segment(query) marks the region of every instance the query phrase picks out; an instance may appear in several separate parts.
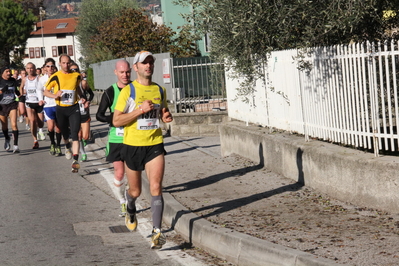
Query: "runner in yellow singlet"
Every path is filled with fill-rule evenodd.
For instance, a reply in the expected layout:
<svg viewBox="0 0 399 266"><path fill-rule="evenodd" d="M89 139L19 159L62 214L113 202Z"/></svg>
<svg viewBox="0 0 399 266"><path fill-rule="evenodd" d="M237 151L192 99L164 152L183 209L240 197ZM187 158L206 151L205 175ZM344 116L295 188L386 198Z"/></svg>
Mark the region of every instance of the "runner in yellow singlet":
<svg viewBox="0 0 399 266"><path fill-rule="evenodd" d="M160 125L160 119L166 123L171 122L173 118L167 107L165 89L152 81L155 57L149 52L143 51L136 54L133 61L133 68L137 75L137 79L122 89L119 96L114 112L113 123L115 127L125 126L122 153L122 158L125 162L126 173L129 187L126 194L127 204L127 213L125 219L125 223L128 229L132 231L136 229L137 223L135 202L141 193L141 174L144 169L150 182L151 204L153 227L151 234L152 243L150 248L160 248L164 245L166 241L165 237L161 231L163 208L162 184L165 162L164 157L165 153L162 132Z"/></svg>
<svg viewBox="0 0 399 266"><path fill-rule="evenodd" d="M80 73L70 71L71 60L68 55L61 55L59 59L60 69L50 77L45 86L44 94L46 97L55 98L56 104L56 116L65 144L65 155L67 159L71 159L73 156L72 171L73 173L77 173L80 167L79 160L79 144L78 133L80 129L80 123L81 119L80 116L79 103L78 105L79 98L83 98L83 104L85 104L86 99L79 88L79 86L81 79ZM72 140L72 153L71 150L71 145L69 141L69 128Z"/></svg>

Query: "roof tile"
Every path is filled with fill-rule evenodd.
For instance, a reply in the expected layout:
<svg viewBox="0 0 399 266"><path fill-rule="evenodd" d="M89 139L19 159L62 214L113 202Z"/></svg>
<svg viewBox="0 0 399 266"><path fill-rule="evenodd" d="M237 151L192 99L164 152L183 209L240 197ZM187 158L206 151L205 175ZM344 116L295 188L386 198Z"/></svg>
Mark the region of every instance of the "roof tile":
<svg viewBox="0 0 399 266"><path fill-rule="evenodd" d="M43 20L43 34L46 35L51 35L61 33L74 33L77 25L77 20L78 18L74 17L76 18L71 18L53 19ZM41 35L42 33L41 27L41 23L40 20L37 24L37 30L31 32L31 35ZM59 23L67 23L66 27L64 28L60 28L58 29L56 28Z"/></svg>

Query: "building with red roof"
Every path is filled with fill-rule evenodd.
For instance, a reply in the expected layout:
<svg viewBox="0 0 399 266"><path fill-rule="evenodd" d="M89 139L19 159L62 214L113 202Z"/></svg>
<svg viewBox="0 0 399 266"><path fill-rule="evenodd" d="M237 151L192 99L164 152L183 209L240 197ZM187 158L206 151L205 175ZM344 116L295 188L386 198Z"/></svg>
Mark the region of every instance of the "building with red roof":
<svg viewBox="0 0 399 266"><path fill-rule="evenodd" d="M25 53L24 64L30 62L34 63L37 67L42 67L46 58L51 57L57 62L60 54L68 54L75 62L79 63L82 56L80 52L80 46L75 33L77 24L77 18L62 18L60 19L51 19L40 21L35 25L35 27L27 41Z"/></svg>

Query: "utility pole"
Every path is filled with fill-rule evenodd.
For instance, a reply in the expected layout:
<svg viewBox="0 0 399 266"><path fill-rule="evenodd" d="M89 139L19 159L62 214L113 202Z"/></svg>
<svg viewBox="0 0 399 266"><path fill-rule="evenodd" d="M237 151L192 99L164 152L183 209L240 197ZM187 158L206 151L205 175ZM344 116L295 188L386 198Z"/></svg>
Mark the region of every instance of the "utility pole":
<svg viewBox="0 0 399 266"><path fill-rule="evenodd" d="M42 8L44 7L39 7L39 12L41 24L41 28L42 42L42 48L43 46L42 55L44 57L46 57L46 50L44 45L44 41L43 24L43 17L45 14L46 13L44 9Z"/></svg>

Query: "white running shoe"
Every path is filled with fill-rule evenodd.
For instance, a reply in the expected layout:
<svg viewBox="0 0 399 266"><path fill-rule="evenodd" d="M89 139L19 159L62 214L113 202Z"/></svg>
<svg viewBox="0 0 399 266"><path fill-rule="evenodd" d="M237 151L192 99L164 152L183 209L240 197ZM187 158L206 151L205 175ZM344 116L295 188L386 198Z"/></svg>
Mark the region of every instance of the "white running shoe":
<svg viewBox="0 0 399 266"><path fill-rule="evenodd" d="M23 123L24 119L25 118L21 115L20 117L19 115L19 120L18 121L19 123Z"/></svg>
<svg viewBox="0 0 399 266"><path fill-rule="evenodd" d="M7 151L11 150L10 149L10 139L6 139L4 145L4 149Z"/></svg>
<svg viewBox="0 0 399 266"><path fill-rule="evenodd" d="M26 130L30 131L30 128L29 124L26 124L25 129L26 127Z"/></svg>
<svg viewBox="0 0 399 266"><path fill-rule="evenodd" d="M39 136L37 138L42 141L46 139L46 137L44 133L39 131L37 134Z"/></svg>
<svg viewBox="0 0 399 266"><path fill-rule="evenodd" d="M66 159L70 160L72 157L72 153L70 149L65 149L65 155Z"/></svg>
<svg viewBox="0 0 399 266"><path fill-rule="evenodd" d="M14 155L16 153L20 153L20 150L18 146L16 145L14 145L13 150Z"/></svg>

